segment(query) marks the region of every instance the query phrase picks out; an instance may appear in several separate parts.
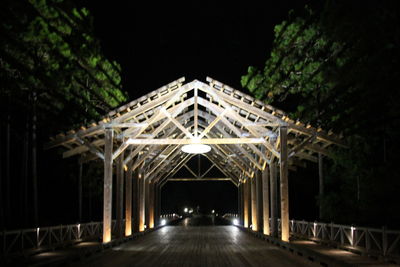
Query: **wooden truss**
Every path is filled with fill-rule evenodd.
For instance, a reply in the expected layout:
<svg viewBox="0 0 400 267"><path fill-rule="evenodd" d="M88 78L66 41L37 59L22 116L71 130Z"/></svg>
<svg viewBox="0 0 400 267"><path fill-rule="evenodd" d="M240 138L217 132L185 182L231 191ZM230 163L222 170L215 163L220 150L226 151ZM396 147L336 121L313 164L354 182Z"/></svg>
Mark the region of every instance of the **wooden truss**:
<svg viewBox="0 0 400 267"><path fill-rule="evenodd" d="M284 112L264 103L211 78L207 78L207 84L197 80L184 84L184 77L110 112L99 122L84 126L78 130L58 135L47 144L47 148L61 146L65 147L64 158L82 154L84 162L98 158L105 162L105 192L110 183L112 165L118 157L124 157L121 161L125 170L135 171L140 167L144 180L161 186L177 172L194 155L181 152L182 145L195 143L210 144L213 149L205 155L218 169L237 186L254 177L257 170L261 171L274 162L285 163L287 168L297 165L302 166L305 161L318 162L318 154L329 155L329 148L333 145L344 146L343 141L331 132L326 132L289 118Z"/></svg>

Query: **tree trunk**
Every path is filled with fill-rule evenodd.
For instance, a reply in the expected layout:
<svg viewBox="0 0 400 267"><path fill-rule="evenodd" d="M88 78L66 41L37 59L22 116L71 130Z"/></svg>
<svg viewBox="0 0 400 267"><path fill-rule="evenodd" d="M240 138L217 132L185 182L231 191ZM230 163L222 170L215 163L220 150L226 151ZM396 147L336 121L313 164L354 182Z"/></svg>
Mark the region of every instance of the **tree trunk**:
<svg viewBox="0 0 400 267"><path fill-rule="evenodd" d="M11 121L10 114L7 114L6 139L6 186L5 191L6 189L5 196L6 196L5 203L5 217L7 218L11 217L10 210L11 212L10 205L10 188L11 190L10 184L11 180L10 175L10 145L11 140L10 131L10 125ZM11 221L6 219L4 224L7 224ZM10 112L9 109L8 112Z"/></svg>
<svg viewBox="0 0 400 267"><path fill-rule="evenodd" d="M33 92L33 101L32 106L33 104L32 115L32 169L33 191L33 195L34 217L34 221L35 227L39 226L38 215L38 197L37 176L37 131L36 133L37 122L36 105L37 97L36 92Z"/></svg>

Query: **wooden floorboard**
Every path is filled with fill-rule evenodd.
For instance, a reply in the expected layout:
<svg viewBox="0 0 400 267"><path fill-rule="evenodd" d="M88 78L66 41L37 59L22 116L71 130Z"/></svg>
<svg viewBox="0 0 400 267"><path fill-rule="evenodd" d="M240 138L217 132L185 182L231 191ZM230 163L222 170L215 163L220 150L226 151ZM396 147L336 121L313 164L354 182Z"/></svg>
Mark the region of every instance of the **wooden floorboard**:
<svg viewBox="0 0 400 267"><path fill-rule="evenodd" d="M73 263L69 266L94 266L98 267L105 266L186 266L273 266L316 266L311 262L304 258L292 254L280 248L258 239L234 226L225 225L227 226L167 226L146 235L112 248L82 261Z"/></svg>

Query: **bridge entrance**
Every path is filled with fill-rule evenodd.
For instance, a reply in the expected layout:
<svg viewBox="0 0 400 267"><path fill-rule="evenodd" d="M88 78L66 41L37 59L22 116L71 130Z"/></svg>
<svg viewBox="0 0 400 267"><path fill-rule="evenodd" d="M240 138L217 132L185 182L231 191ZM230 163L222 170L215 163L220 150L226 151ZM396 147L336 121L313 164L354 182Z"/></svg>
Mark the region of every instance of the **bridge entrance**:
<svg viewBox="0 0 400 267"><path fill-rule="evenodd" d="M62 146L67 149L63 154L64 158L80 155L82 161L101 159L104 163L103 242L108 243L115 237L130 236L133 232L155 227L160 224L161 191L168 181L177 181L229 180L237 188L238 200L238 220L240 224L255 231L261 231L265 234L279 237L284 241L289 241L289 218L288 169L303 165L304 161L318 162L322 155L329 155L329 147L333 145L343 146L343 142L333 134L292 119L284 112L257 100L211 78L207 78L208 84L197 80L187 83L181 78L146 95L110 112L101 120L57 136L48 144L47 148ZM188 162L200 154L211 163L211 168L218 170L221 177L207 177L208 172L196 172L188 166ZM116 207L116 228L112 234L112 205ZM190 173L191 177L175 177L177 173L184 170ZM280 226L278 231L278 208L280 208ZM278 204L278 182L280 199ZM112 203L114 193L117 199ZM113 189L113 178L116 184Z"/></svg>

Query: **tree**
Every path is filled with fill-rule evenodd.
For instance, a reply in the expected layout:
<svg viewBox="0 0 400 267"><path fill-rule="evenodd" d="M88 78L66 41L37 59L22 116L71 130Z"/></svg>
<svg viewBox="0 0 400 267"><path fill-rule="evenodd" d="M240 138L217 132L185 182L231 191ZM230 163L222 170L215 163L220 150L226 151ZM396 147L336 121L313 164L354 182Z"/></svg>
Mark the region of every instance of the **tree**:
<svg viewBox="0 0 400 267"><path fill-rule="evenodd" d="M335 151L335 161L330 165L327 174L327 194L324 199L319 199L329 211L326 220L339 218L348 223L366 223L387 224L400 221L399 217L390 211L394 206L394 200L399 201L395 194L391 195L387 193L400 188L396 177L399 170L396 163L399 158L397 153L400 115L399 103L400 97L398 88L400 74L399 63L400 31L395 25L399 24L399 4L395 1L387 1L380 3L366 1L361 9L357 2L335 1L327 1L323 7L306 7L304 13L297 16L291 13L288 19L275 27L275 39L273 49L262 70L250 66L247 74L242 77L242 85L250 90L256 97L290 111L290 116L310 123L315 126L343 133L349 145L349 149ZM341 210L335 208L338 201L342 201ZM377 184L381 190L376 192ZM386 209L380 208L385 203ZM339 215L347 212L348 216Z"/></svg>
<svg viewBox="0 0 400 267"><path fill-rule="evenodd" d="M33 203L37 202L37 194L36 184L47 177L45 172L40 173L36 160L41 164L48 159L42 151L43 144L48 141L49 136L65 130L98 120L100 116L127 100L127 94L122 89L120 73L121 69L118 63L107 59L102 53L99 42L93 35L92 17L86 8L76 9L70 0L38 0L20 1L4 0L0 9L0 97L2 129L9 128L2 124L8 120L12 131L17 138L11 138L11 142L3 138L0 142L8 145L0 147L3 148L11 147L11 151L24 151L24 166L31 166L30 174L23 174L21 179L12 179L13 181L11 190L15 190L22 184L33 188ZM19 155L15 152L5 156L10 163L2 170L13 169L19 165ZM31 150L30 157L26 151L29 144ZM20 141L29 135L31 140ZM22 177L29 176L33 183ZM11 175L15 177L19 174L14 171ZM5 129L1 136L7 136ZM9 219L14 215L6 214Z"/></svg>

